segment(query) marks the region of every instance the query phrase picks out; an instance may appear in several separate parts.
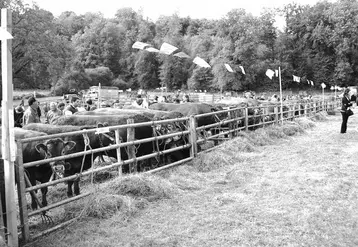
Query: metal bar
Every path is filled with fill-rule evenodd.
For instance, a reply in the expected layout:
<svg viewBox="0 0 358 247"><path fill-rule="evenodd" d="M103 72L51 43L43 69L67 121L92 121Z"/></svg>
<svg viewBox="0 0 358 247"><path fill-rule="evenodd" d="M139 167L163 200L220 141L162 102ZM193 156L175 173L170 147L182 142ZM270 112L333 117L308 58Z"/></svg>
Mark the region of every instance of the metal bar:
<svg viewBox="0 0 358 247"><path fill-rule="evenodd" d="M73 201L75 201L88 196L94 193L90 192L89 192L87 193L82 194L66 199L65 199L56 203L54 203L50 205L46 206L34 211L31 212L27 215L30 217L34 216L43 212L46 211L50 210L50 209L58 207L65 204L69 203Z"/></svg>

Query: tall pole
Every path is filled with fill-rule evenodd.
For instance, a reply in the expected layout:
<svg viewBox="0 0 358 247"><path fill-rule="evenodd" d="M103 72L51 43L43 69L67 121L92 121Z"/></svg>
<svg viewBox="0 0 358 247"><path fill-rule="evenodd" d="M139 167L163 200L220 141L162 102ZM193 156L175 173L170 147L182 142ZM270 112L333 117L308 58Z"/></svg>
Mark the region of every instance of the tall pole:
<svg viewBox="0 0 358 247"><path fill-rule="evenodd" d="M279 78L280 94L280 100L281 116L281 122L283 125L283 103L282 88L281 75L281 71L279 66Z"/></svg>
<svg viewBox="0 0 358 247"><path fill-rule="evenodd" d="M11 54L12 43L11 39L1 38L1 48L2 56L1 54L2 70L2 89L3 93L2 108L2 143L1 147L2 151L4 166L5 193L6 197L7 230L8 234L8 246L17 247L18 245L17 221L16 216L15 189L15 179L14 162L16 158L16 148L14 132L13 100L12 66L12 52ZM3 8L1 11L1 27L9 33L11 34L12 28L12 18L11 11Z"/></svg>

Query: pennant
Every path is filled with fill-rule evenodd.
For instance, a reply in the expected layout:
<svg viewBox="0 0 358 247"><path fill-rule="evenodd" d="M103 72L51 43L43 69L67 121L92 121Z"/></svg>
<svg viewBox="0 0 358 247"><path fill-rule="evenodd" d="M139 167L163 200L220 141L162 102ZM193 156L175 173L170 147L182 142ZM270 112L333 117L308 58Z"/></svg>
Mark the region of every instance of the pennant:
<svg viewBox="0 0 358 247"><path fill-rule="evenodd" d="M266 71L266 76L268 76L271 80L274 75L275 73L273 70L269 69Z"/></svg>
<svg viewBox="0 0 358 247"><path fill-rule="evenodd" d="M275 76L278 77L279 75L278 76L279 71L277 70L275 70Z"/></svg>
<svg viewBox="0 0 358 247"><path fill-rule="evenodd" d="M155 48L151 47L148 47L144 49L149 52L159 53L159 50Z"/></svg>
<svg viewBox="0 0 358 247"><path fill-rule="evenodd" d="M211 67L206 61L199 57L195 57L195 59L193 61L194 63L201 67L207 68L211 68Z"/></svg>
<svg viewBox="0 0 358 247"><path fill-rule="evenodd" d="M132 48L144 50L143 49L146 47L151 45L142 42L136 41L132 46Z"/></svg>
<svg viewBox="0 0 358 247"><path fill-rule="evenodd" d="M225 63L224 65L229 72L234 73L233 69L230 67L231 66Z"/></svg>
<svg viewBox="0 0 358 247"><path fill-rule="evenodd" d="M178 48L167 43L163 43L160 49L160 53L167 54L165 55L170 55L175 51L178 49Z"/></svg>
<svg viewBox="0 0 358 247"><path fill-rule="evenodd" d="M190 58L190 56L185 53L181 51L182 52L179 52L173 55L174 56L182 58Z"/></svg>
<svg viewBox="0 0 358 247"><path fill-rule="evenodd" d="M294 81L299 83L300 81L300 77L293 75L293 81Z"/></svg>
<svg viewBox="0 0 358 247"><path fill-rule="evenodd" d="M244 75L245 74L246 74L243 66L239 66L239 67Z"/></svg>

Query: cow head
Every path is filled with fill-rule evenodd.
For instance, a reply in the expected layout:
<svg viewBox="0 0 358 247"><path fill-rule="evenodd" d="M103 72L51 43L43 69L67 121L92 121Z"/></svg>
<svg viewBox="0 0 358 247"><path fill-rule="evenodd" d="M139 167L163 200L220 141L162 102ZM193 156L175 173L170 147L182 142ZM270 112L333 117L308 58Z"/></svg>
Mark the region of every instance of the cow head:
<svg viewBox="0 0 358 247"><path fill-rule="evenodd" d="M36 151L40 153L46 160L46 158L50 158L62 156L68 154L70 150L71 150L75 147L76 143L73 141L66 141L66 142L59 138L48 140L46 142L37 144L35 147ZM63 159L60 161L50 162L50 166L52 167L54 174L61 176L61 172L63 174L65 167L64 168L65 163Z"/></svg>

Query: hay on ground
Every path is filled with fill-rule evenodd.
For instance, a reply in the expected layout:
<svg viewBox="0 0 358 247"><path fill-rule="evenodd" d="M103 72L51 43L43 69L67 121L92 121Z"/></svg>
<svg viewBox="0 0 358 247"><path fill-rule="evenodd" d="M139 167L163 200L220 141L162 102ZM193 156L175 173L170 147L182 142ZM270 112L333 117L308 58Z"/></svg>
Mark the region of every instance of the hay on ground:
<svg viewBox="0 0 358 247"><path fill-rule="evenodd" d="M105 189L108 193L112 194L121 195L126 195L131 196L135 198L144 198L148 200L148 201L152 201L167 198L171 198L173 194L177 193L177 188L172 184L166 180L158 176L152 175L139 174L137 175L130 175L122 177L116 178L109 182L105 185Z"/></svg>

